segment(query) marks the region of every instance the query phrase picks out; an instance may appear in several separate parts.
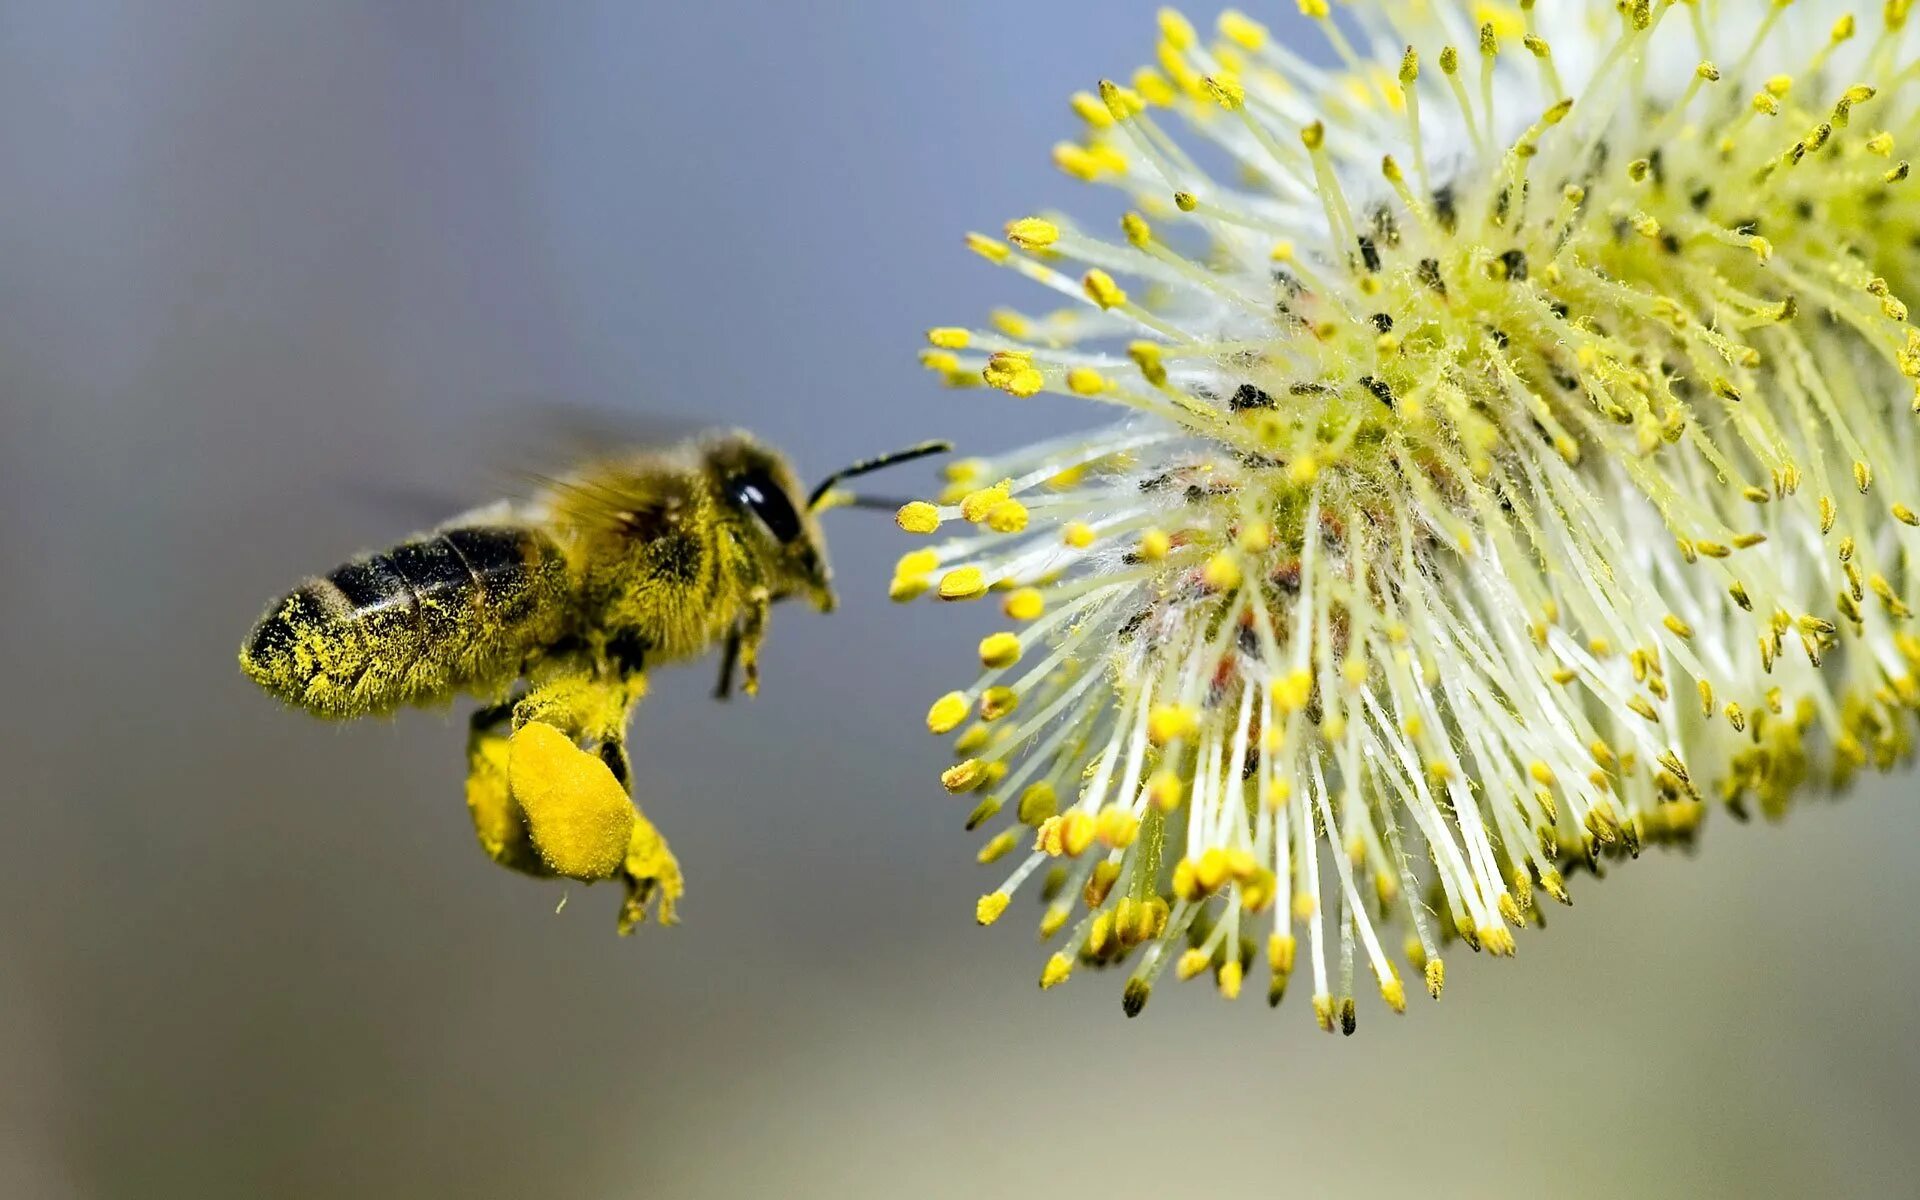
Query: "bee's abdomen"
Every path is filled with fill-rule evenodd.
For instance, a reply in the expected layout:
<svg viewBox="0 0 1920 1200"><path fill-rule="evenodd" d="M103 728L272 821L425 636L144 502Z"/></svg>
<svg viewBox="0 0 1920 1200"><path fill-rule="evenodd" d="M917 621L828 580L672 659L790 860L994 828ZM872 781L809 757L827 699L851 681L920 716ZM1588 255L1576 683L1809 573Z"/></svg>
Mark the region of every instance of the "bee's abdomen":
<svg viewBox="0 0 1920 1200"><path fill-rule="evenodd" d="M367 715L441 698L460 690L503 687L519 674L530 651L560 636L567 618L567 578L561 551L547 535L527 527L502 525L453 528L409 541L386 552L354 559L321 578L309 579L273 607L255 628L239 654L243 670L266 690L323 716L341 717Z"/></svg>

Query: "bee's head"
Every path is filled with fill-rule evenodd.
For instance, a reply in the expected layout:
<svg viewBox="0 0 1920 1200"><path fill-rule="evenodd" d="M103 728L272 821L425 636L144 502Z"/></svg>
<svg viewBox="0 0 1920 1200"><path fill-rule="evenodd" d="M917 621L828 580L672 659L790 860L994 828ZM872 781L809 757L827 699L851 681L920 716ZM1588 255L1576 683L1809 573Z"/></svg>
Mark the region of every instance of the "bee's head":
<svg viewBox="0 0 1920 1200"><path fill-rule="evenodd" d="M749 541L745 549L767 567L769 589L775 598L800 595L809 599L820 612L832 611L836 603L823 534L814 511L805 501L805 493L785 458L740 432L723 436L706 447L704 458L719 503L734 512L736 535Z"/></svg>

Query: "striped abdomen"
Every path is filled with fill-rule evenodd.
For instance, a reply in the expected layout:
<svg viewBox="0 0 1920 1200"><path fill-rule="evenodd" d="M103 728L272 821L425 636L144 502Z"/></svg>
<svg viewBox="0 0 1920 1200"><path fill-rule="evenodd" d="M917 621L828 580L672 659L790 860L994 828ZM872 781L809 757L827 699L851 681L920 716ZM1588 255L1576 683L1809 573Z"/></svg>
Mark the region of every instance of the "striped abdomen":
<svg viewBox="0 0 1920 1200"><path fill-rule="evenodd" d="M449 529L409 541L386 552L355 559L323 577L308 580L269 610L243 645L239 659L246 674L268 691L325 717L350 717L388 712L404 705L431 701L465 689L488 690L503 687L520 673L530 651L561 636L567 620L567 572L558 546L543 533L528 527L497 525Z"/></svg>

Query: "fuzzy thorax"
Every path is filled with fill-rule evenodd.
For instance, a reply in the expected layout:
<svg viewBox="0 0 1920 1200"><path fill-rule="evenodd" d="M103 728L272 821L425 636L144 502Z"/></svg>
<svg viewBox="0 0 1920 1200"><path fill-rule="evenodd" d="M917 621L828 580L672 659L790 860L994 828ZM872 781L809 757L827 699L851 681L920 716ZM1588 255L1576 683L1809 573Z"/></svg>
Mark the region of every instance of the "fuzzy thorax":
<svg viewBox="0 0 1920 1200"><path fill-rule="evenodd" d="M982 860L1014 855L1015 869L977 908L987 924L1038 874L1044 934L1064 941L1041 975L1050 988L1079 964L1132 964L1124 999L1134 1013L1167 965L1235 994L1263 947L1276 1002L1301 956L1322 1025L1352 1028L1356 970L1402 1008L1401 958L1437 997L1447 940L1505 955L1571 869L1692 837L1710 803L1769 813L1910 755L1920 647L1909 626L1920 504L1913 430L1920 333L1907 319L1920 235L1901 151L1920 137L1908 5L1770 4L1693 3L1423 4L1308 4L1339 66L1317 67L1233 11L1210 38L1164 11L1156 65L1072 98L1084 132L1054 155L1069 176L1118 189L1133 207L1108 237L1051 212L967 240L980 257L1068 298L1062 311L931 330L923 361L951 385L1080 398L1120 410L1110 428L953 466L947 494L902 509L903 530L944 537L900 561L894 597L997 598L1010 623L980 646L981 675L933 703L928 728L959 739L944 785L976 802L968 827L992 827Z"/></svg>

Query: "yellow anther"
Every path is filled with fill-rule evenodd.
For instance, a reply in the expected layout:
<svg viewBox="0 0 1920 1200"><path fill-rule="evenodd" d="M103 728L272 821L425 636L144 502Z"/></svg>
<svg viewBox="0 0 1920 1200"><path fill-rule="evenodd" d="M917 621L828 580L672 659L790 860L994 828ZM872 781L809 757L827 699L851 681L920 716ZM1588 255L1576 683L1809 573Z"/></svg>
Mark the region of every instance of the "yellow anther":
<svg viewBox="0 0 1920 1200"><path fill-rule="evenodd" d="M1004 892L997 891L981 896L976 905L976 919L979 925L988 926L994 923L1006 910L1010 902L1010 896Z"/></svg>
<svg viewBox="0 0 1920 1200"><path fill-rule="evenodd" d="M1002 611L1011 619L1021 621L1033 621L1045 612L1045 600L1043 595L1038 589L1031 587L1021 587L1010 593L1003 602Z"/></svg>
<svg viewBox="0 0 1920 1200"><path fill-rule="evenodd" d="M1189 20L1175 8L1163 7L1157 13L1158 26L1162 38L1176 50L1185 50L1194 45L1197 39L1197 32Z"/></svg>
<svg viewBox="0 0 1920 1200"><path fill-rule="evenodd" d="M1019 637L1015 634L1003 631L990 634L980 642L978 649L983 666L990 669L1003 669L1019 661L1022 649Z"/></svg>
<svg viewBox="0 0 1920 1200"><path fill-rule="evenodd" d="M1136 247L1145 247L1152 241L1152 228L1142 214L1130 211L1123 215L1121 223L1123 232L1130 244Z"/></svg>
<svg viewBox="0 0 1920 1200"><path fill-rule="evenodd" d="M1132 844L1137 838L1140 822L1133 814L1124 807L1109 805L1101 810L1096 821L1096 835L1103 844L1114 849L1124 849Z"/></svg>
<svg viewBox="0 0 1920 1200"><path fill-rule="evenodd" d="M1052 988L1067 980L1071 972L1072 962L1066 955L1057 953L1049 958L1043 969L1040 979L1040 986L1043 990ZM1064 922L1064 912L1061 918Z"/></svg>
<svg viewBox="0 0 1920 1200"><path fill-rule="evenodd" d="M974 566L965 566L949 571L939 580L938 593L942 599L954 601L974 599L986 593L988 585L982 570Z"/></svg>
<svg viewBox="0 0 1920 1200"><path fill-rule="evenodd" d="M1330 18L1330 8L1328 0L1298 0L1298 6L1301 14L1311 19L1325 20Z"/></svg>
<svg viewBox="0 0 1920 1200"><path fill-rule="evenodd" d="M1662 618L1663 625L1678 637L1685 639L1691 639L1694 634L1693 627L1676 615L1669 613Z"/></svg>
<svg viewBox="0 0 1920 1200"><path fill-rule="evenodd" d="M1155 745L1163 745L1190 737L1199 728L1199 714L1191 706L1176 704L1157 704L1150 709L1148 720L1148 737Z"/></svg>
<svg viewBox="0 0 1920 1200"><path fill-rule="evenodd" d="M1113 118L1106 106L1097 96L1085 91L1078 91L1071 96L1070 103L1074 112L1090 126L1097 129L1110 127L1113 123Z"/></svg>
<svg viewBox="0 0 1920 1200"><path fill-rule="evenodd" d="M1012 484L1012 479L1004 479L994 485L968 493L962 500L960 506L962 517L970 523L979 524L985 522L989 514L995 507L1008 499Z"/></svg>
<svg viewBox="0 0 1920 1200"><path fill-rule="evenodd" d="M1207 970L1211 961L1210 956L1205 951L1195 948L1183 952L1175 964L1176 977L1183 981L1193 979Z"/></svg>
<svg viewBox="0 0 1920 1200"><path fill-rule="evenodd" d="M922 501L912 501L900 507L896 514L896 523L905 532L917 534L930 534L936 531L941 523L937 507L933 504Z"/></svg>
<svg viewBox="0 0 1920 1200"><path fill-rule="evenodd" d="M1457 74L1459 67L1459 53L1456 47L1447 45L1442 48L1439 57L1439 62L1443 73L1449 76Z"/></svg>
<svg viewBox="0 0 1920 1200"><path fill-rule="evenodd" d="M982 376L988 384L1018 397L1031 396L1042 389L1045 381L1042 373L1033 366L1030 356L1026 352L1012 351L994 353L983 370Z"/></svg>
<svg viewBox="0 0 1920 1200"><path fill-rule="evenodd" d="M1092 182L1098 179L1105 168L1099 157L1084 147L1072 142L1063 141L1055 144L1052 149L1052 161L1058 169L1072 178L1085 182Z"/></svg>
<svg viewBox="0 0 1920 1200"><path fill-rule="evenodd" d="M1124 121L1141 111L1143 102L1139 94L1110 80L1102 80L1099 85L1100 97L1114 120Z"/></svg>
<svg viewBox="0 0 1920 1200"><path fill-rule="evenodd" d="M1266 552L1271 546L1271 528L1263 522L1256 521L1247 523L1239 532L1236 542L1240 549L1249 554L1257 555Z"/></svg>
<svg viewBox="0 0 1920 1200"><path fill-rule="evenodd" d="M1307 668L1298 668L1276 679L1270 685L1274 701L1285 712L1298 711L1305 708L1311 697L1313 686L1313 677Z"/></svg>
<svg viewBox="0 0 1920 1200"><path fill-rule="evenodd" d="M1018 836L1012 828L1001 832L984 844L976 856L977 862L984 865L997 861L1015 848L1018 843ZM982 804L984 809L989 803L997 810L997 802L989 801Z"/></svg>
<svg viewBox="0 0 1920 1200"><path fill-rule="evenodd" d="M1236 960L1230 960L1221 966L1216 975L1216 982L1221 995L1228 1000L1237 999L1242 987L1243 975L1241 964Z"/></svg>
<svg viewBox="0 0 1920 1200"><path fill-rule="evenodd" d="M995 532L1006 534L1022 532L1026 527L1029 519L1028 509L1020 500L1008 498L995 504L987 511L985 519L986 526Z"/></svg>
<svg viewBox="0 0 1920 1200"><path fill-rule="evenodd" d="M1236 76L1226 71L1204 77L1202 82L1209 96L1221 107L1233 112L1243 107L1245 100L1245 88Z"/></svg>
<svg viewBox="0 0 1920 1200"><path fill-rule="evenodd" d="M1074 521L1067 525L1063 533L1063 540L1066 545L1079 549L1084 549L1093 544L1096 538L1096 532L1090 525L1080 521Z"/></svg>
<svg viewBox="0 0 1920 1200"><path fill-rule="evenodd" d="M1057 796L1054 788L1047 782L1041 781L1030 785L1021 792L1017 808L1018 819L1025 825L1040 827L1057 814Z"/></svg>
<svg viewBox="0 0 1920 1200"><path fill-rule="evenodd" d="M1132 84L1140 98L1147 104L1157 107L1165 107L1171 105L1177 97L1177 93L1164 75L1151 67L1140 67L1132 78Z"/></svg>
<svg viewBox="0 0 1920 1200"><path fill-rule="evenodd" d="M952 794L962 794L977 788L987 777L987 764L977 758L969 758L947 769L942 773L941 781L944 788Z"/></svg>
<svg viewBox="0 0 1920 1200"><path fill-rule="evenodd" d="M1069 370L1066 380L1069 390L1078 396L1095 396L1107 390L1109 382L1096 370L1089 367L1077 367Z"/></svg>
<svg viewBox="0 0 1920 1200"><path fill-rule="evenodd" d="M937 735L943 735L958 727L968 714L969 706L967 698L962 692L952 691L942 696L930 707L927 717L927 726L930 732Z"/></svg>
<svg viewBox="0 0 1920 1200"><path fill-rule="evenodd" d="M1216 27L1222 36L1241 48L1250 52L1259 50L1265 45L1269 35L1268 29L1262 24L1248 17L1237 9L1227 9L1220 14L1216 22Z"/></svg>
<svg viewBox="0 0 1920 1200"><path fill-rule="evenodd" d="M1242 570L1235 556L1225 550L1211 557L1203 567L1202 578L1209 588L1218 591L1230 591L1238 588L1242 580Z"/></svg>
<svg viewBox="0 0 1920 1200"><path fill-rule="evenodd" d="M1127 347L1128 355L1137 365L1148 382L1157 387L1167 383L1167 373L1163 362L1162 349L1158 343L1147 341L1133 341Z"/></svg>
<svg viewBox="0 0 1920 1200"><path fill-rule="evenodd" d="M1156 528L1147 530L1141 537L1137 549L1141 558L1147 561L1158 561L1164 559L1171 550L1171 536L1164 531Z"/></svg>
<svg viewBox="0 0 1920 1200"><path fill-rule="evenodd" d="M981 696L979 707L982 718L989 722L998 720L1016 710L1019 702L1019 694L1012 688L1004 686L994 686L986 689Z"/></svg>
<svg viewBox="0 0 1920 1200"><path fill-rule="evenodd" d="M1053 245L1060 237L1060 230L1053 222L1037 217L1025 217L1008 222L1004 229L1007 241L1026 249L1042 249Z"/></svg>
<svg viewBox="0 0 1920 1200"><path fill-rule="evenodd" d="M1881 157L1890 157L1895 144L1893 136L1886 132L1881 132L1869 138L1864 144L1869 151Z"/></svg>
<svg viewBox="0 0 1920 1200"><path fill-rule="evenodd" d="M1184 797L1184 785L1180 777L1171 771L1159 771L1151 778L1148 785L1149 796L1158 809L1169 812L1179 807Z"/></svg>
<svg viewBox="0 0 1920 1200"><path fill-rule="evenodd" d="M1283 239L1275 242L1269 251L1270 261L1284 263L1293 261L1296 255L1296 247L1292 241Z"/></svg>
<svg viewBox="0 0 1920 1200"><path fill-rule="evenodd" d="M1904 524L1911 526L1920 526L1920 516L1907 506L1900 503L1896 503L1890 506L1890 513L1897 520Z"/></svg>
<svg viewBox="0 0 1920 1200"><path fill-rule="evenodd" d="M971 334L967 329L955 327L937 327L928 330L926 336L929 344L941 348L953 350L965 349L971 341Z"/></svg>
<svg viewBox="0 0 1920 1200"><path fill-rule="evenodd" d="M1096 268L1087 272L1083 279L1083 286L1088 296L1103 310L1127 304L1127 296L1125 292L1106 271Z"/></svg>
<svg viewBox="0 0 1920 1200"><path fill-rule="evenodd" d="M919 359L924 368L939 374L950 375L961 370L960 358L950 352L930 349L920 352Z"/></svg>
<svg viewBox="0 0 1920 1200"><path fill-rule="evenodd" d="M1300 130L1300 135L1303 145L1310 151L1318 151L1324 145L1325 137L1325 127L1323 122L1317 120Z"/></svg>
<svg viewBox="0 0 1920 1200"><path fill-rule="evenodd" d="M1005 245L983 234L971 232L966 235L966 244L969 249L991 262L1000 263L1005 262L1011 255L1010 249Z"/></svg>

